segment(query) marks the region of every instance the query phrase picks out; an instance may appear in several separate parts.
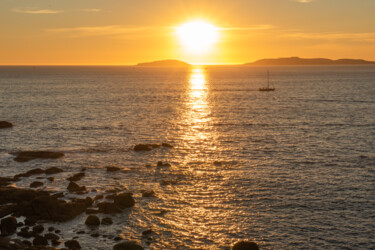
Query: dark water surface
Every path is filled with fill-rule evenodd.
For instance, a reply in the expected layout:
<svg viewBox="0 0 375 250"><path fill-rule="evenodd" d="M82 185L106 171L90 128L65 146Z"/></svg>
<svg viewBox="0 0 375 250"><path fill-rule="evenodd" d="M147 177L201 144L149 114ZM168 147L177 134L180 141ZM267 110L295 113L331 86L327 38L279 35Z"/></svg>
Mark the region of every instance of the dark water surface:
<svg viewBox="0 0 375 250"><path fill-rule="evenodd" d="M86 167L86 176L79 184L98 191L89 193L92 197L116 186L133 191L136 202L135 207L113 217L113 226L102 226L94 232L137 240L148 249L222 249L241 239L256 240L263 249L374 249L375 243L375 66L315 67L270 67L272 85L276 87L276 92L258 92L258 88L266 85L266 68L225 66L184 69L171 69L128 67L0 67L0 120L7 120L15 125L13 129L0 130L0 176L11 176L38 167L45 168L53 166L63 168L66 172L56 175L53 184L46 180L43 188L54 191L66 191L66 178ZM36 160L25 163L14 162L10 152L31 149L63 151L66 156L58 160ZM78 239L84 248L107 249L115 244L112 239L92 238L89 232ZM86 216L82 215L71 222L55 225L65 231L63 237L70 240L79 229L89 231L84 224ZM159 148L149 152L137 153L130 149L136 144L170 142L174 149ZM150 227L153 231L151 245L143 238L141 232ZM104 168L110 164L126 170L120 173L107 173ZM154 190L158 198L142 198L141 190ZM17 183L20 187L28 187L33 177ZM156 167L158 161L169 162L171 167ZM164 180L176 182L172 185L159 185Z"/></svg>

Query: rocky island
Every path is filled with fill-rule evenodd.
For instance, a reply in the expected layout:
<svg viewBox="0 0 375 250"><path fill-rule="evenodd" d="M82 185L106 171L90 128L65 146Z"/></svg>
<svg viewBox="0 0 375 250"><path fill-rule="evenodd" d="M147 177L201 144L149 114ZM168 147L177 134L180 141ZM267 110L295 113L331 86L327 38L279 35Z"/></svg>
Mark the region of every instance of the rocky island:
<svg viewBox="0 0 375 250"><path fill-rule="evenodd" d="M177 60L157 60L159 61L147 62L137 64L137 66L148 67L190 67L191 65L185 62Z"/></svg>

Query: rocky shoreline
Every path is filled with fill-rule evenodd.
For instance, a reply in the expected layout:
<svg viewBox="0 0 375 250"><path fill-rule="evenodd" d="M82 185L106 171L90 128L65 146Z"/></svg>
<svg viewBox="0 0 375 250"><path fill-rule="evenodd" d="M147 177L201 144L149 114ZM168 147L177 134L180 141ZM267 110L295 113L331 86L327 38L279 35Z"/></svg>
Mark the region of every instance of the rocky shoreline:
<svg viewBox="0 0 375 250"><path fill-rule="evenodd" d="M88 234L92 237L96 238L100 236L113 240L113 250L132 249L145 249L137 242L125 240L118 235L100 235L95 229L113 224L113 216L129 210L136 204L132 193L119 187L99 193L95 190L90 190L76 183L86 176L86 169L82 168L79 172L73 174L67 178L68 184L65 192L54 192L39 189L49 184L38 181L31 182L28 189L16 187L16 183L30 177L36 176L48 180L51 184L55 179L55 175L65 172L62 168L54 167L44 168L35 168L23 173L17 174L12 177L0 177L0 249L85 249L79 241L79 235ZM46 225L50 223L62 223L71 221L86 213L85 223L87 230L76 231L76 236L63 240L62 229ZM16 156L13 160L21 163L38 159L57 159L64 156L63 152L43 151L21 151L11 153ZM168 142L159 144L139 144L134 146L133 150L140 153L150 151L158 147L173 148ZM256 243L241 241L233 246L233 250L248 249L259 249ZM143 230L142 236L150 245L153 239L151 235L155 232L151 229ZM146 198L155 197L155 192L151 190L142 190L142 197ZM103 171L110 172L120 172L121 168L114 166L108 166ZM169 163L159 161L155 166L159 167L170 167ZM164 180L160 185L174 185L175 181ZM89 196L89 192L96 193L95 197ZM70 197L71 194L79 197Z"/></svg>

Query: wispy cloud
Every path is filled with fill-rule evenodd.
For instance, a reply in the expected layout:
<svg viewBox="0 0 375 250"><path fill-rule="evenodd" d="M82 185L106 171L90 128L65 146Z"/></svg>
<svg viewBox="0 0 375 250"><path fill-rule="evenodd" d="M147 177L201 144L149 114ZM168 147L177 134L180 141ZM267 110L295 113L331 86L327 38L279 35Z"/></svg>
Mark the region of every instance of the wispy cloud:
<svg viewBox="0 0 375 250"><path fill-rule="evenodd" d="M299 32L301 33L295 33L285 34L282 36L298 39L310 39L330 41L343 41L362 42L375 42L375 33L322 33L307 33Z"/></svg>
<svg viewBox="0 0 375 250"><path fill-rule="evenodd" d="M99 12L102 10L100 9L82 9L79 11L88 12Z"/></svg>
<svg viewBox="0 0 375 250"><path fill-rule="evenodd" d="M22 9L14 8L16 9L12 9L12 11L17 13L32 14L55 14L65 12L61 10L41 9L36 9L32 8L28 9Z"/></svg>
<svg viewBox="0 0 375 250"><path fill-rule="evenodd" d="M253 30L266 30L273 29L276 27L272 25L252 25L254 26L240 27L230 27L218 28L221 30L236 30L240 31Z"/></svg>
<svg viewBox="0 0 375 250"><path fill-rule="evenodd" d="M169 29L166 27L134 27L130 26L112 25L107 26L90 26L80 27L64 28L46 29L47 32L57 34L63 34L70 37L78 37L101 36L113 36L128 35L140 33L149 34L153 32L157 32L161 33L161 31Z"/></svg>

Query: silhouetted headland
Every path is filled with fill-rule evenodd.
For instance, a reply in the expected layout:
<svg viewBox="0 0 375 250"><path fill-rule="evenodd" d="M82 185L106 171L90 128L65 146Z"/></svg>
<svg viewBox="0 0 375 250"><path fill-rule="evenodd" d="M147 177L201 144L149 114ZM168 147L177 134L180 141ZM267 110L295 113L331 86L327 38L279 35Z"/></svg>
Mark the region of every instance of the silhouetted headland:
<svg viewBox="0 0 375 250"><path fill-rule="evenodd" d="M334 60L323 58L309 58L289 57L291 58L286 58L266 59L262 59L251 63L247 63L243 65L280 65L278 66L287 65L363 65L374 64L375 66L375 61L368 61L361 59L342 59Z"/></svg>
<svg viewBox="0 0 375 250"><path fill-rule="evenodd" d="M137 66L148 67L190 67L191 65L185 62L177 60L157 60L159 61L147 62L137 64Z"/></svg>

